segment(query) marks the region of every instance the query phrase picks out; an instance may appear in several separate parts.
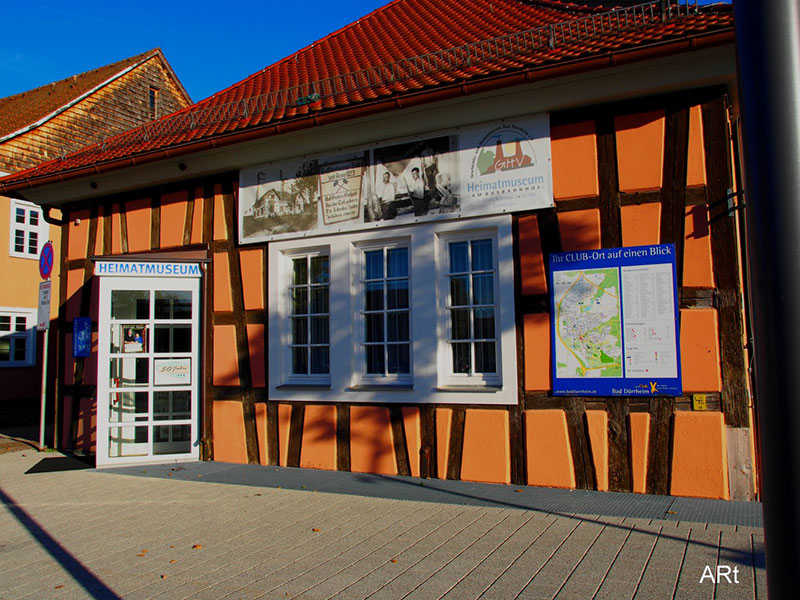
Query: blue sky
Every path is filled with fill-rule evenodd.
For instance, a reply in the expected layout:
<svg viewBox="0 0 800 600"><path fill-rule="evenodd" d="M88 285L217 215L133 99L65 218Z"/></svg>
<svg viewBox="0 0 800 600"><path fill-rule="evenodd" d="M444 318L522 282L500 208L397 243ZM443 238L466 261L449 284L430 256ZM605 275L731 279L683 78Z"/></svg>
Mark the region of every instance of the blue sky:
<svg viewBox="0 0 800 600"><path fill-rule="evenodd" d="M198 101L236 82L386 4L389 0L313 0L281 2L273 0L255 0L178 2L171 0L148 2L77 0L67 3L60 0L8 0L3 9L4 32L0 36L0 98L24 91L135 55L159 46L194 101ZM704 5L714 0L699 0Z"/></svg>

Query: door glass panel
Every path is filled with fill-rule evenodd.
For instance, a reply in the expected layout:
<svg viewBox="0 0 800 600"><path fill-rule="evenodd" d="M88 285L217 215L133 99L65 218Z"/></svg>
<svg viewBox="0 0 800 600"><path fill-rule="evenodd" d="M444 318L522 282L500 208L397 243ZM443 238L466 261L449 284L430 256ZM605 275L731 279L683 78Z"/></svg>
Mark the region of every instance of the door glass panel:
<svg viewBox="0 0 800 600"><path fill-rule="evenodd" d="M155 353L187 353L191 351L191 325L155 325L154 350Z"/></svg>
<svg viewBox="0 0 800 600"><path fill-rule="evenodd" d="M191 393L188 389L182 391L163 391L155 392L154 397L154 420L190 419Z"/></svg>
<svg viewBox="0 0 800 600"><path fill-rule="evenodd" d="M143 456L148 454L148 426L122 426L122 427L109 427L109 458L132 456Z"/></svg>
<svg viewBox="0 0 800 600"><path fill-rule="evenodd" d="M191 291L155 291L155 319L192 319Z"/></svg>
<svg viewBox="0 0 800 600"><path fill-rule="evenodd" d="M161 425L154 427L154 433L153 454L157 455L181 453L189 453L191 449L191 425Z"/></svg>
<svg viewBox="0 0 800 600"><path fill-rule="evenodd" d="M117 353L134 354L145 353L149 350L149 329L146 324L138 323L124 323L110 325L110 353Z"/></svg>
<svg viewBox="0 0 800 600"><path fill-rule="evenodd" d="M148 319L150 316L150 292L147 290L111 290L111 315L112 319Z"/></svg>
<svg viewBox="0 0 800 600"><path fill-rule="evenodd" d="M119 392L111 392L110 396L109 413L109 421L115 423L120 422L147 421L149 412L148 405L148 392Z"/></svg>
<svg viewBox="0 0 800 600"><path fill-rule="evenodd" d="M143 386L149 384L149 360L146 358L113 358L110 362L110 387L117 388L136 386Z"/></svg>

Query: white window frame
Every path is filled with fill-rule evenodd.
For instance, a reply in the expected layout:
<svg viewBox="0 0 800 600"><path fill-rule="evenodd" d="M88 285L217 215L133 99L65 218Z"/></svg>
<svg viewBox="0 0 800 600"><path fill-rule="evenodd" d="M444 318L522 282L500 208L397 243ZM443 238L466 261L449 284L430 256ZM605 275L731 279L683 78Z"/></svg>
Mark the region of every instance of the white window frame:
<svg viewBox="0 0 800 600"><path fill-rule="evenodd" d="M494 230L477 229L470 231L460 231L437 234L437 273L438 295L441 299L437 304L439 311L439 365L440 381L443 386L481 386L502 387L502 346L500 337L499 308L500 293L499 286L499 271L498 240ZM495 360L497 368L495 373L454 373L452 353L452 333L450 303L450 265L449 244L457 242L469 242L489 239L492 245L493 277L493 291L495 319ZM471 371L475 369L474 336L462 343L470 343ZM467 308L472 312L472 286L470 282L470 303ZM472 281L472 267L470 263L468 275ZM470 313L470 325L474 323ZM510 292L513 297L513 284Z"/></svg>
<svg viewBox="0 0 800 600"><path fill-rule="evenodd" d="M268 346L269 396L270 400L369 403L514 405L518 403L514 301L512 231L510 214L417 224L371 231L271 242L268 246L269 271ZM481 375L466 381L443 367L452 352L447 342L448 316L444 307L450 291L441 285L447 263L446 242L455 236L491 238L494 244L497 357L497 374L491 378ZM364 249L383 247L394 244L409 246L411 374L406 378L374 378L365 376L363 348L363 297L361 274ZM321 381L290 376L289 327L288 279L292 256L324 250L329 255L330 281L329 295L330 325L330 377Z"/></svg>
<svg viewBox="0 0 800 600"><path fill-rule="evenodd" d="M33 203L15 199L12 199L10 203L9 228L9 256L19 258L38 260L40 251L45 242L48 241L49 229L49 225L44 221L42 209ZM24 249L21 253L15 249L16 232L22 231L24 235ZM37 235L37 243L35 255L28 252L30 236L34 231ZM25 223L17 223L16 218L17 209L25 210ZM31 213L38 214L38 225L32 225L28 223Z"/></svg>
<svg viewBox="0 0 800 600"><path fill-rule="evenodd" d="M355 326L354 353L357 358L357 370L355 375L360 385L371 385L392 384L402 386L412 386L414 377L414 348L413 327L414 311L411 301L411 295L413 287L413 272L411 239L408 236L386 240L372 240L362 243L353 243L353 262L354 268L350 269L353 277L352 290L353 297L357 298L358 310L355 314ZM384 250L401 247L408 248L409 314L409 347L410 369L408 374L403 373L379 375L367 373L366 360L366 351L364 342L365 320L365 301L363 275L365 271L365 253L374 250ZM381 345L386 346L388 342L385 338ZM386 314L386 305L382 313Z"/></svg>
<svg viewBox="0 0 800 600"><path fill-rule="evenodd" d="M33 309L13 307L0 307L0 316L9 316L11 319L11 331L0 331L0 338L7 338L17 339L21 338L26 340L26 355L23 361L13 360L13 346L11 350L12 360L6 361L0 361L0 368L21 367L28 367L36 365L36 343L37 339L36 335L37 311ZM16 318L23 317L26 319L26 328L24 332L15 332L15 326Z"/></svg>
<svg viewBox="0 0 800 600"><path fill-rule="evenodd" d="M277 294L270 293L272 298L277 297L282 312L285 316L279 329L280 333L280 347L284 349L281 358L281 379L284 385L291 386L311 385L316 386L330 386L330 377L332 357L331 330L332 313L331 308L332 302L331 293L333 273L329 246L321 246L300 248L285 252L281 258L279 270L281 285ZM298 374L292 373L292 355L291 342L292 338L291 323L291 290L293 270L292 261L298 258L306 257L329 256L329 302L328 307L329 329L328 335L329 357L329 370L327 374ZM309 326L307 335L310 343L311 328ZM311 298L309 294L308 302L310 311Z"/></svg>

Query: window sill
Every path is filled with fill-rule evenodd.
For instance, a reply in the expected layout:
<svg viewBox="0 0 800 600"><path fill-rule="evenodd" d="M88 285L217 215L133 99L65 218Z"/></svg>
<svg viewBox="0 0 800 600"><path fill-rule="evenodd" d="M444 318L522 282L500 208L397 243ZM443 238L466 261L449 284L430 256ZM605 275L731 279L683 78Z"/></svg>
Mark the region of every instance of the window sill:
<svg viewBox="0 0 800 600"><path fill-rule="evenodd" d="M363 384L348 387L344 391L353 392L395 391L401 392L404 391L413 391L414 387L413 384Z"/></svg>
<svg viewBox="0 0 800 600"><path fill-rule="evenodd" d="M293 383L291 384L285 384L276 386L276 390L284 391L299 390L314 390L323 391L332 389L330 384L311 384Z"/></svg>
<svg viewBox="0 0 800 600"><path fill-rule="evenodd" d="M470 393L495 393L500 392L504 389L502 387L483 385L448 385L446 386L440 386L435 388L435 392L446 392L453 393L451 392Z"/></svg>

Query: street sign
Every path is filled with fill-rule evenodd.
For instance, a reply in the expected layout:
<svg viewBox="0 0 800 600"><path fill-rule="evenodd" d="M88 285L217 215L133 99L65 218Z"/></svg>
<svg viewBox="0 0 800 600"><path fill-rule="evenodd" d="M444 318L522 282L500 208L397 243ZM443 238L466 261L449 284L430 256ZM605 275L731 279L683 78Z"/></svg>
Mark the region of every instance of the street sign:
<svg viewBox="0 0 800 600"><path fill-rule="evenodd" d="M38 315L37 322L37 331L45 331L49 329L50 319L50 308L51 286L51 280L40 282L39 287Z"/></svg>
<svg viewBox="0 0 800 600"><path fill-rule="evenodd" d="M52 272L54 265L54 251L52 243L48 240L42 248L39 259L39 270L42 279L48 279Z"/></svg>

